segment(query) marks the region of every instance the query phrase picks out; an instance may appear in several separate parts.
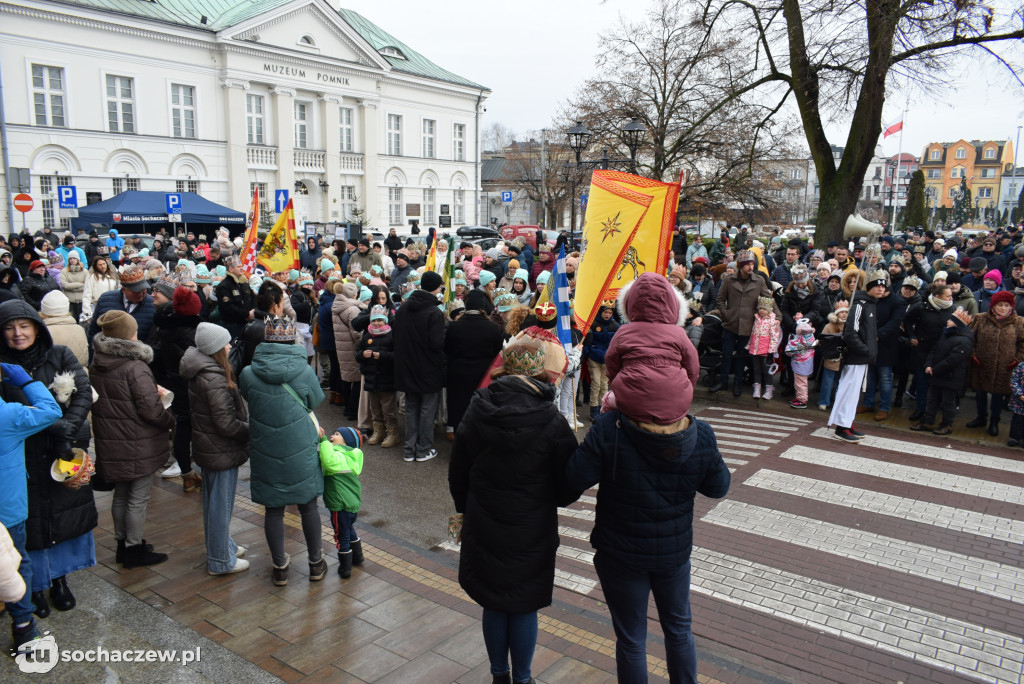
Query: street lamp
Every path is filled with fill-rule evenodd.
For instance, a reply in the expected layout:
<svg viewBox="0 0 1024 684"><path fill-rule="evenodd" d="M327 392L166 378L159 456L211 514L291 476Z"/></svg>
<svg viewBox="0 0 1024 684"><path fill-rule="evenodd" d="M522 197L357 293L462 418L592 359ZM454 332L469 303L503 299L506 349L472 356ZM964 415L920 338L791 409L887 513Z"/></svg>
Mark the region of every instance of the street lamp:
<svg viewBox="0 0 1024 684"><path fill-rule="evenodd" d="M622 133L630 153L630 159L610 159L606 147L600 160L581 160L582 153L589 144L593 134L579 121L566 132L568 142L575 155L577 169L587 166L592 166L603 169L608 169L612 163L621 164L628 163L631 173L636 174L636 156L641 145L647 129L637 118L633 117L622 129Z"/></svg>

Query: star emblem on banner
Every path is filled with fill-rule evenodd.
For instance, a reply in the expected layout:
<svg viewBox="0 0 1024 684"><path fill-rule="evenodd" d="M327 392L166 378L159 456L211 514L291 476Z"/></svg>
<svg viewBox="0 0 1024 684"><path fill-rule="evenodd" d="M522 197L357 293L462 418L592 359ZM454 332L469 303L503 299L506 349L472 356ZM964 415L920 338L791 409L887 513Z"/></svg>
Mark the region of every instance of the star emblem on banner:
<svg viewBox="0 0 1024 684"><path fill-rule="evenodd" d="M602 244L608 237L612 237L617 233L621 232L620 228L621 224L618 220L621 214L620 210L615 217L610 217L601 223L601 231L603 235L602 240Z"/></svg>

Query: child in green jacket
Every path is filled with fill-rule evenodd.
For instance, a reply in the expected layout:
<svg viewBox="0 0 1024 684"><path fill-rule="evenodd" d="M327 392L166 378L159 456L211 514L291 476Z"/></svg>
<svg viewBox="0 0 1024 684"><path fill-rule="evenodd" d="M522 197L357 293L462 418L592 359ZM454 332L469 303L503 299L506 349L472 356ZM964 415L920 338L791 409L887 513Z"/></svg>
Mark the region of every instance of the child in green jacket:
<svg viewBox="0 0 1024 684"><path fill-rule="evenodd" d="M363 467L363 455L361 448L363 437L359 431L351 427L339 427L329 438L325 436L321 438L319 453L324 472L324 502L330 513L339 559L338 573L343 578L350 578L353 565L362 565L364 558L360 540L354 526L361 503L361 485L358 477Z"/></svg>

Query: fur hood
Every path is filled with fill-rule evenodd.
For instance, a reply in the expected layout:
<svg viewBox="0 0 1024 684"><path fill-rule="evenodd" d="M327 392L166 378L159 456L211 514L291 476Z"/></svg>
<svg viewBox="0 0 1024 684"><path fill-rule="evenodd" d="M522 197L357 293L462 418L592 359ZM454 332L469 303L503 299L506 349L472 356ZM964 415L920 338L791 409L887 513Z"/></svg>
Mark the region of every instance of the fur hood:
<svg viewBox="0 0 1024 684"><path fill-rule="evenodd" d="M149 365L153 360L153 352L152 348L141 342L108 337L102 333L98 333L93 340L94 347L96 352L127 359L140 360Z"/></svg>
<svg viewBox="0 0 1024 684"><path fill-rule="evenodd" d="M653 274L645 273L621 289L615 305L623 324L632 322L626 311L627 306L636 313L640 311L644 319L650 322L665 323L670 322L664 314L652 317L648 314L657 313L657 308L672 308L670 304L665 301L665 295L669 290L674 295L678 304L678 312L674 323L679 326L683 326L688 317L689 305L682 291L668 283L667 278ZM629 295L637 283L643 283L631 299ZM640 301L641 297L648 301L647 305ZM689 281L684 281L691 287ZM656 320L662 318L667 320Z"/></svg>
<svg viewBox="0 0 1024 684"><path fill-rule="evenodd" d="M841 287L843 292L847 299L852 299L854 289L863 288L867 281L867 274L862 270L851 270L844 273L841 280Z"/></svg>

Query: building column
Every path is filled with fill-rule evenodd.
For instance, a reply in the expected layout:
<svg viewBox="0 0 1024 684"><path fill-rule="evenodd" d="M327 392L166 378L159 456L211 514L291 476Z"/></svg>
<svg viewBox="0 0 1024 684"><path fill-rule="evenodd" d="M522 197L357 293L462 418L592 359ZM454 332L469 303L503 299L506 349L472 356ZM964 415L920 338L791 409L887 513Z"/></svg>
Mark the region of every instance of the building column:
<svg viewBox="0 0 1024 684"><path fill-rule="evenodd" d="M224 93L226 122L228 195L228 206L239 211L248 211L251 197L247 153L246 96L251 84L247 81L222 79L221 83Z"/></svg>
<svg viewBox="0 0 1024 684"><path fill-rule="evenodd" d="M342 97L337 95L321 94L319 98L321 120L323 124L322 138L324 142L325 156L325 180L329 185L327 191L322 193L322 200L323 204L321 214L326 222L340 221L340 206L339 202L341 178L340 170L340 130L339 107Z"/></svg>
<svg viewBox="0 0 1024 684"><path fill-rule="evenodd" d="M361 113L361 146L364 157L363 184L359 198L361 204L364 211L364 215L371 225L383 231L387 229L387 219L382 220L379 213L378 194L382 179L379 175L378 162L378 152L380 143L378 135L378 102L364 99L359 102Z"/></svg>
<svg viewBox="0 0 1024 684"><path fill-rule="evenodd" d="M287 189L290 197L294 192L295 175L294 170L294 98L297 90L284 87L274 87L273 91L274 127L274 141L277 147L277 183L276 188ZM269 189L273 193L274 188Z"/></svg>

